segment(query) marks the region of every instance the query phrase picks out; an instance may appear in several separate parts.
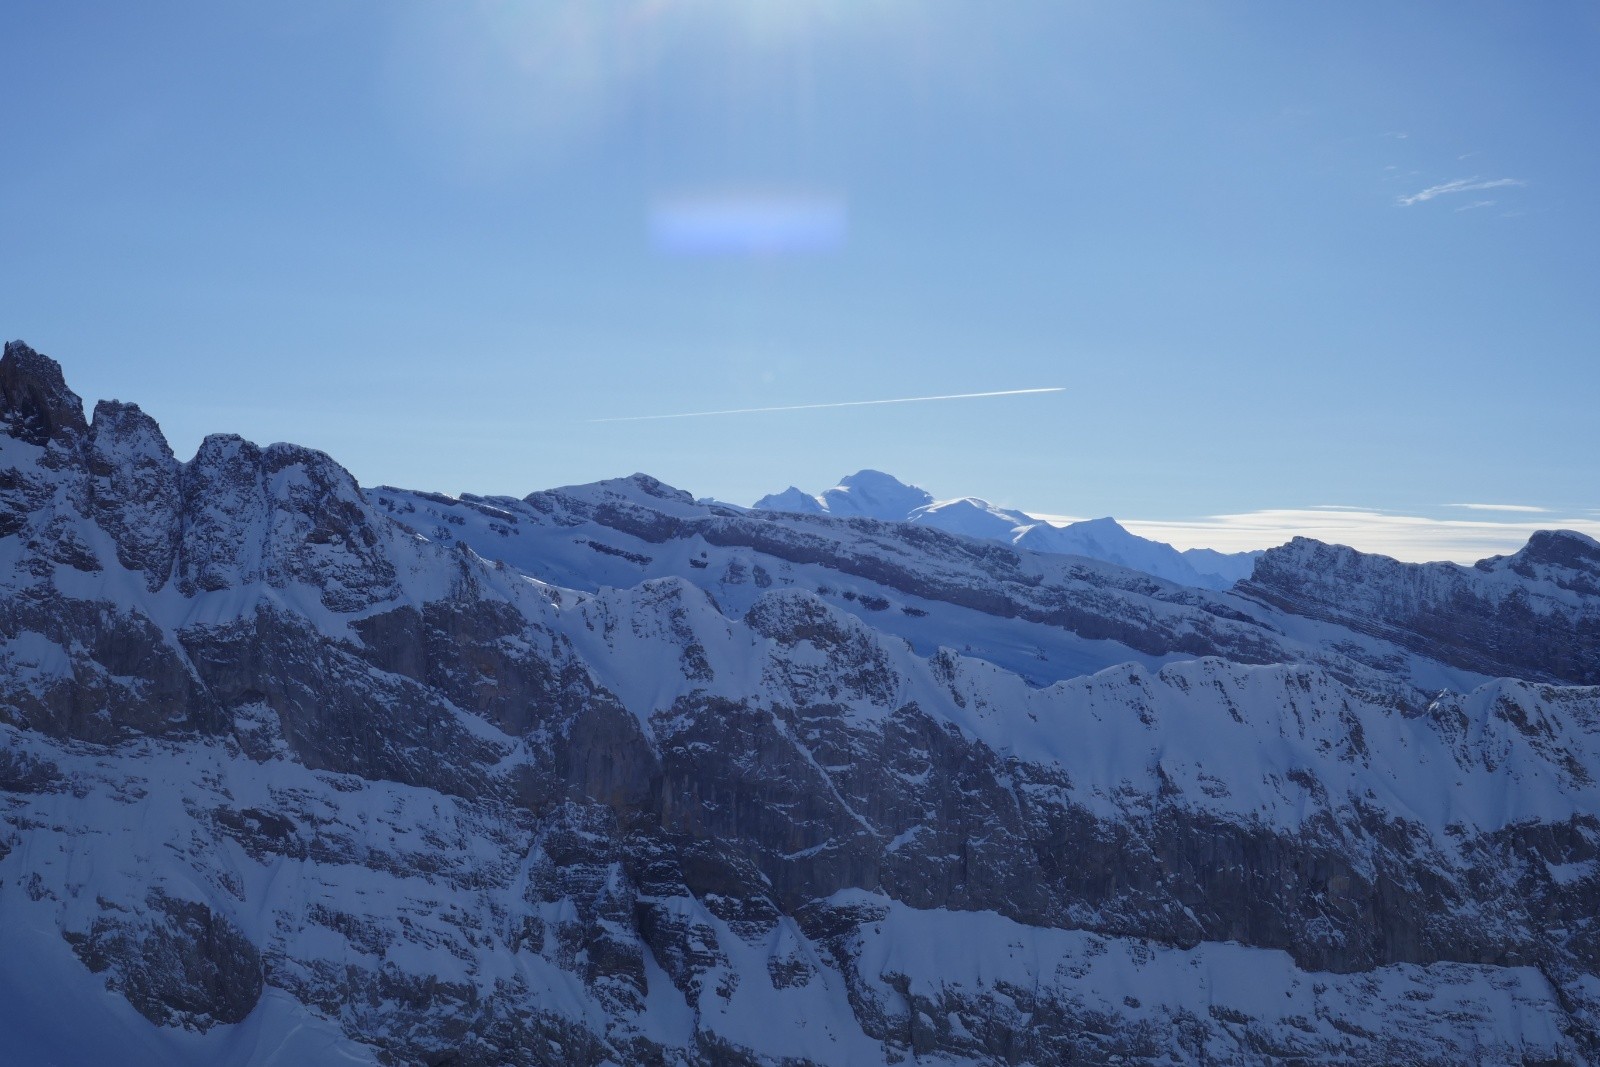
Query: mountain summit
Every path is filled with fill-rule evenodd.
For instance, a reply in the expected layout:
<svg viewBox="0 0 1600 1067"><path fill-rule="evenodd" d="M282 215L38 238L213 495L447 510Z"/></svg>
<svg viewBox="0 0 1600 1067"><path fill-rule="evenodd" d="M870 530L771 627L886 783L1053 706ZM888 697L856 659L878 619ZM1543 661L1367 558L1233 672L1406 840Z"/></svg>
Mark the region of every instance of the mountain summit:
<svg viewBox="0 0 1600 1067"><path fill-rule="evenodd" d="M890 475L876 470L864 469L840 479L838 484L816 496L810 496L793 487L780 494L768 495L754 505L756 509L797 511L804 513L836 515L842 517L863 517L889 521L904 521L914 512L933 503L935 499L924 490L904 483Z"/></svg>

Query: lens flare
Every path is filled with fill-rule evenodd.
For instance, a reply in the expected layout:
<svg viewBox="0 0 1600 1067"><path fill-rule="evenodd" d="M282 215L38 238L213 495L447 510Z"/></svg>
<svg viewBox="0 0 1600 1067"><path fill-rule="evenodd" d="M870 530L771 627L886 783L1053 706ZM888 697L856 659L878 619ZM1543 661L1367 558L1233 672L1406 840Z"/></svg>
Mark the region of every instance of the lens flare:
<svg viewBox="0 0 1600 1067"><path fill-rule="evenodd" d="M654 248L671 256L763 256L824 253L841 248L847 234L847 214L842 198L819 194L737 193L684 196L663 200L653 206L650 216L650 236Z"/></svg>

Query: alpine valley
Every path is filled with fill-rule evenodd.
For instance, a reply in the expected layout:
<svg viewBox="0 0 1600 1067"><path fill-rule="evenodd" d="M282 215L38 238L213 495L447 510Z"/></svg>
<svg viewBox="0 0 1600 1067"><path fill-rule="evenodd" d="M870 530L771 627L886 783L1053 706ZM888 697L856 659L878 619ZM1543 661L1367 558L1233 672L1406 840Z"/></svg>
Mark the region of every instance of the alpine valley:
<svg viewBox="0 0 1600 1067"><path fill-rule="evenodd" d="M14 341L0 362L0 1057L19 1064L718 1064L1591 1064L1600 1056L1600 543L1558 530L1478 565L1407 564L1301 538L1251 559L1181 554L1105 526L1055 528L972 500L943 505L870 471L817 498L792 490L748 509L701 501L644 475L513 498L365 488L322 452L213 435L184 463L136 405L101 401L88 419L55 362Z"/></svg>

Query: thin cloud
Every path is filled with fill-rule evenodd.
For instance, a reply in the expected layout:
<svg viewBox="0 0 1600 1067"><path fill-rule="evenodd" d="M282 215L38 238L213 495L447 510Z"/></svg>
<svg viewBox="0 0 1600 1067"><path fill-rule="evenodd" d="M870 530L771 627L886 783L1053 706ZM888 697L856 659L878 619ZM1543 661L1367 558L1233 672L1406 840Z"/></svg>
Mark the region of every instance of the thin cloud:
<svg viewBox="0 0 1600 1067"><path fill-rule="evenodd" d="M1062 392L1066 387L1033 388L902 398L834 402L681 413L599 418L586 421L590 423L603 423L673 419L840 408L1024 395Z"/></svg>
<svg viewBox="0 0 1600 1067"><path fill-rule="evenodd" d="M1550 509L1542 507L1526 505L1482 503L1455 503L1444 505L1449 507L1483 511L1527 513L1536 513L1543 514L1550 513Z"/></svg>
<svg viewBox="0 0 1600 1067"><path fill-rule="evenodd" d="M1600 540L1600 509L1589 510L1584 516L1560 516L1545 509L1547 517L1493 521L1485 519L1439 519L1371 509L1339 506L1314 506L1302 508L1270 509L1181 520L1118 519L1120 524L1134 534L1183 549L1206 548L1227 552L1252 551L1276 547L1299 535L1411 562L1446 561L1469 564L1491 556L1511 554L1522 548L1535 531L1555 529L1574 530ZM1037 518L1061 527L1082 520L1077 516L1034 514ZM1532 507L1492 505L1497 510L1528 512L1541 511ZM1450 505L1486 508L1491 505Z"/></svg>
<svg viewBox="0 0 1600 1067"><path fill-rule="evenodd" d="M1429 187L1408 196L1397 197L1396 202L1398 206L1411 206L1415 204L1428 201L1440 196L1471 191L1479 191L1497 188L1526 185L1523 180L1511 178L1484 179L1476 177L1457 179Z"/></svg>
<svg viewBox="0 0 1600 1067"><path fill-rule="evenodd" d="M1469 204L1458 207L1454 209L1457 213L1479 209L1492 206L1496 204L1496 200L1478 200Z"/></svg>
<svg viewBox="0 0 1600 1067"><path fill-rule="evenodd" d="M1131 532L1181 548L1206 547L1224 551L1242 551L1273 547L1299 535L1413 562L1442 560L1469 564L1485 557L1513 553L1522 547L1536 530L1568 528L1600 539L1600 522L1593 518L1549 517L1516 521L1491 521L1479 519L1437 519L1371 509L1363 511L1300 507L1211 516L1193 520L1131 520L1121 523Z"/></svg>

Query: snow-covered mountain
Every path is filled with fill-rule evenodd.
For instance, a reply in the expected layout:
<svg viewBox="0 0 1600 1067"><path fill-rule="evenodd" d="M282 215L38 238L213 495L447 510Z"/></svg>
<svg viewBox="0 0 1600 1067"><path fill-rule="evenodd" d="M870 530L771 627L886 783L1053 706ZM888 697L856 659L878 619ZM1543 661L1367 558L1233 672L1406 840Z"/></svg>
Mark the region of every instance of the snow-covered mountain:
<svg viewBox="0 0 1600 1067"><path fill-rule="evenodd" d="M1260 552L1224 553L1209 549L1177 550L1170 545L1134 535L1109 517L1058 526L1023 512L1002 508L972 496L938 502L923 489L907 485L890 475L874 470L863 470L840 480L838 485L814 496L794 487L762 498L753 505L754 509L919 523L966 536L1000 541L1041 552L1085 556L1137 570L1177 583L1218 590L1225 589L1248 576Z"/></svg>
<svg viewBox="0 0 1600 1067"><path fill-rule="evenodd" d="M1541 533L1521 553L1468 568L1408 565L1302 540L1266 554L1250 582L1216 592L1076 555L1039 552L918 523L706 505L645 475L493 499L361 486L322 452L217 435L183 463L136 405L100 402L89 421L52 360L12 343L0 371L0 1056L24 1063L931 1064L1594 1063L1600 1056L1600 748L1600 547L1576 534Z"/></svg>
<svg viewBox="0 0 1600 1067"><path fill-rule="evenodd" d="M791 487L782 493L765 497L754 505L758 509L781 510L812 514L829 514L842 517L864 517L887 521L907 521L912 514L935 503L934 498L924 490L903 483L891 476L874 470L862 470L841 480L839 484L814 497Z"/></svg>

